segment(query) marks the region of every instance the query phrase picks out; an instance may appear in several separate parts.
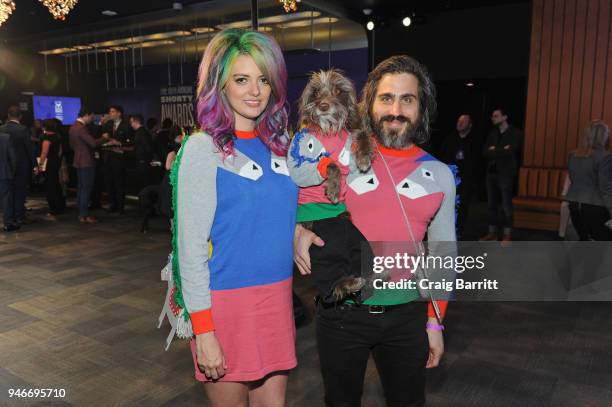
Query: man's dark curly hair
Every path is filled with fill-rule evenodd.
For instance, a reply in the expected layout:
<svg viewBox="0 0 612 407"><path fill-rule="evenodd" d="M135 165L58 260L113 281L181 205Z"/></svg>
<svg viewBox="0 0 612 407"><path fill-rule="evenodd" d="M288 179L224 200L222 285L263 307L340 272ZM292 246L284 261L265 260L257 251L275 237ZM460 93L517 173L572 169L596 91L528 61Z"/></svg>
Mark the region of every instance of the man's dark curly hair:
<svg viewBox="0 0 612 407"><path fill-rule="evenodd" d="M397 55L386 59L380 63L369 73L367 82L363 88L361 102L359 107L361 116L363 121L363 128L369 134L374 133L374 126L372 114L372 108L376 94L379 82L385 74L395 74L406 73L414 75L418 79L419 119L415 125L415 133L412 141L417 144L425 144L429 139L430 125L435 118L437 106L435 85L431 79L426 68L416 60L406 55Z"/></svg>

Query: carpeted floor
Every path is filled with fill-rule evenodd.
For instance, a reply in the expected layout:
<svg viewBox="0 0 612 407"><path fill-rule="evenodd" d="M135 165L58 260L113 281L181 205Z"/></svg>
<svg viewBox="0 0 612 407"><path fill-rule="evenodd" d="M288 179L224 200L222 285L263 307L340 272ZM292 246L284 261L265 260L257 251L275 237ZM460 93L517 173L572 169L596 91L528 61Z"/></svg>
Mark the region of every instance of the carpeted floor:
<svg viewBox="0 0 612 407"><path fill-rule="evenodd" d="M160 330L155 327L166 290L159 273L169 251L169 236L166 220L159 218L153 219L150 234L139 234L139 220L134 207L124 216L113 216L98 212L102 222L96 225L82 225L77 222L75 211L73 207L56 222L39 220L15 233L0 235L0 405L149 406L207 406L201 385L194 381L191 357L186 341L175 340L168 351L163 351L168 328L167 322ZM428 406L539 407L551 406L608 407L612 398L612 305L607 303L456 303L449 307L446 323L446 352L442 366L428 372ZM291 373L288 391L288 406L324 406L312 320L312 292L305 277L295 276L296 291L306 305L307 317L298 330L297 347L299 366ZM362 406L369 407L385 406L374 365L369 363ZM9 389L65 389L65 398L9 398ZM554 234L517 231L518 238L537 240L555 239ZM39 198L28 201L33 219L42 218L44 204ZM483 224L476 222L468 236L477 236ZM474 210L475 217L483 209L481 204Z"/></svg>

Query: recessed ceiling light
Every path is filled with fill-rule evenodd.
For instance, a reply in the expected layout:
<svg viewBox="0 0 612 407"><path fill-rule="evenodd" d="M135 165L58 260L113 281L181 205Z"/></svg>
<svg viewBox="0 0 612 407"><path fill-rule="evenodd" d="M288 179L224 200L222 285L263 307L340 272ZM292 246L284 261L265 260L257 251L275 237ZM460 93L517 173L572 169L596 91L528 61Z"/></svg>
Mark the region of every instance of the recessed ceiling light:
<svg viewBox="0 0 612 407"><path fill-rule="evenodd" d="M281 28L289 28L306 27L312 24L324 24L335 23L339 21L337 17L323 17L310 20L303 20L291 21L287 23L279 24L278 27Z"/></svg>
<svg viewBox="0 0 612 407"><path fill-rule="evenodd" d="M215 31L213 28L209 27L195 27L191 29L192 32L200 34L206 33L210 33Z"/></svg>
<svg viewBox="0 0 612 407"><path fill-rule="evenodd" d="M472 82L467 82L466 85L468 87L473 87L475 84Z"/></svg>
<svg viewBox="0 0 612 407"><path fill-rule="evenodd" d="M106 16L113 17L111 16L116 16L118 13L114 11L110 10L105 10L100 13Z"/></svg>

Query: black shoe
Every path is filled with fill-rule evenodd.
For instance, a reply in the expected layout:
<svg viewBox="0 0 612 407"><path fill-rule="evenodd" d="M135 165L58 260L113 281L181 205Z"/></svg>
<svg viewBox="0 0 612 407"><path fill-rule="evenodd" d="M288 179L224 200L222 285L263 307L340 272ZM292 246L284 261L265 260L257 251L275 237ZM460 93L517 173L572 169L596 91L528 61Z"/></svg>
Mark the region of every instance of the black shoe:
<svg viewBox="0 0 612 407"><path fill-rule="evenodd" d="M6 232L10 232L15 231L20 229L20 226L16 224L8 224L3 227L3 231Z"/></svg>

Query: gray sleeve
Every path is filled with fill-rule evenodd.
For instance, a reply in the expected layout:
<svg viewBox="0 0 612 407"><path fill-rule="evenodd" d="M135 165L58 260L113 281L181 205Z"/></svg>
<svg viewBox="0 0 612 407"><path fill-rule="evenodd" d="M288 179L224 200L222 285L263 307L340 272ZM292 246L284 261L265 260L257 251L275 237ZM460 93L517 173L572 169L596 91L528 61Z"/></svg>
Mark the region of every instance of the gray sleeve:
<svg viewBox="0 0 612 407"><path fill-rule="evenodd" d="M182 285L182 292L187 311L191 313L211 308L210 285L210 276L208 264L208 242L216 208L216 184L217 160L213 152L212 145L208 135L194 135L188 139L184 146L178 174L177 209L178 224L177 237L179 266Z"/></svg>
<svg viewBox="0 0 612 407"><path fill-rule="evenodd" d="M598 173L598 180L600 192L603 199L604 203L608 210L610 218L612 215L612 154L608 154L600 163Z"/></svg>
<svg viewBox="0 0 612 407"><path fill-rule="evenodd" d="M455 179L452 172L448 166L440 162L440 170L435 174L444 195L442 203L439 209L435 215L428 228L428 241L441 242L447 242L456 241L455 222L455 214L456 188Z"/></svg>
<svg viewBox="0 0 612 407"><path fill-rule="evenodd" d="M302 151L306 151L307 148L305 144L308 139L303 132L297 132L293 138L292 138L287 156L287 164L289 173L291 178L295 184L301 187L306 187L320 185L324 180L317 168L319 161L312 156L305 156L301 154Z"/></svg>
<svg viewBox="0 0 612 407"><path fill-rule="evenodd" d="M455 205L456 185L454 175L448 166L440 162L440 166L435 175L444 194L444 197L441 205L430 224L427 233L427 240L428 252L430 256L439 256L443 257L450 256L454 257L457 255L455 221ZM454 281L456 277L455 269L443 267L442 268L432 267L429 271L429 279L432 281ZM437 300L448 300L452 293L444 290L430 290L433 297Z"/></svg>

